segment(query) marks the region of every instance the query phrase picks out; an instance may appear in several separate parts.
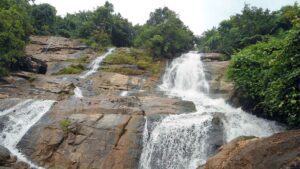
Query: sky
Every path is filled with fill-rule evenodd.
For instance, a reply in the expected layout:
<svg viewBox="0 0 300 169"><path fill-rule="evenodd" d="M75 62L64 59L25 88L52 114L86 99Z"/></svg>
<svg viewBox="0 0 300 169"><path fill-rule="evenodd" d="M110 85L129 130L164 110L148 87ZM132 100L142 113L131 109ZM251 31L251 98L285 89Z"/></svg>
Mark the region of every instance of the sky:
<svg viewBox="0 0 300 169"><path fill-rule="evenodd" d="M115 12L122 13L120 14L134 24L144 24L148 20L150 12L151 12L160 7L164 7L166 6L177 13L182 21L197 35L199 35L205 31L212 28L213 26L217 26L222 20L227 19L232 15L240 12L244 6L245 3L250 4L254 6L260 7L267 8L271 10L276 10L280 9L284 5L292 4L295 2L300 2L300 0L107 0L114 5ZM64 16L68 13L74 13L79 11L88 10L93 10L98 6L102 6L106 0L36 0L36 4L44 3L48 3L52 5L56 8L58 15Z"/></svg>

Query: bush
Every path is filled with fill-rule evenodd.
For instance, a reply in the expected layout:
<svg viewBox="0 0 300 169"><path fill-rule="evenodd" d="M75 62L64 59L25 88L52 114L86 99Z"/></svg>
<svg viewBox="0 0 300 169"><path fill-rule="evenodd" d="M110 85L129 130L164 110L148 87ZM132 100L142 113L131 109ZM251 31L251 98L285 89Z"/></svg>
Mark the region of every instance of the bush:
<svg viewBox="0 0 300 169"><path fill-rule="evenodd" d="M244 49L240 52L233 56L228 72L229 78L233 80L239 92L243 94L241 99L247 99L250 103L250 107L257 115L276 120L287 124L292 127L300 127L300 121L300 75L300 30L295 28L294 30L287 32L284 39L279 39L273 38L266 42L262 42Z"/></svg>
<svg viewBox="0 0 300 169"><path fill-rule="evenodd" d="M60 125L61 129L65 132L68 132L68 127L69 127L71 123L68 119L63 119L65 120L60 121Z"/></svg>
<svg viewBox="0 0 300 169"><path fill-rule="evenodd" d="M17 61L24 55L24 51L25 45L29 38L29 35L32 29L28 12L29 12L29 3L24 0L15 1L17 0L1 0L0 3L0 61L0 76L7 75L10 70Z"/></svg>
<svg viewBox="0 0 300 169"><path fill-rule="evenodd" d="M104 65L136 65L138 69L134 68L107 68L107 67L103 69L104 71L113 72L119 73L127 75L140 75L145 73L148 72L153 75L155 75L159 73L160 72L161 64L159 61L155 61L150 55L150 53L144 50L139 49L127 48L118 48L113 54L107 57L104 61Z"/></svg>
<svg viewBox="0 0 300 169"><path fill-rule="evenodd" d="M81 64L77 64L79 65L72 65L68 67L62 69L57 73L54 74L56 75L71 74L78 74L84 71L84 66Z"/></svg>

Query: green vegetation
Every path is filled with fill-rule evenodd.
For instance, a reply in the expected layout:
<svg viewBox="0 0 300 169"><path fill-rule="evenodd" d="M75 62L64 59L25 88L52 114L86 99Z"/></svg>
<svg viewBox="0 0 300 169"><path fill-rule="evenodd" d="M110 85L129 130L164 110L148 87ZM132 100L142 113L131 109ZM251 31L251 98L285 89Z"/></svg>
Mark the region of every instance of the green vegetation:
<svg viewBox="0 0 300 169"><path fill-rule="evenodd" d="M24 55L24 48L29 39L29 34L42 35L55 35L79 39L94 49L102 52L107 47L111 46L122 47L135 47L149 51L149 55L156 58L163 57L172 58L193 48L195 40L193 33L183 23L179 18L176 13L167 8L158 9L150 14L150 18L145 25L139 25L133 26L127 19L123 18L120 14L115 12L112 4L107 2L102 6L98 7L93 11L84 11L74 14L68 14L64 17L57 16L55 7L48 4L34 4L33 0L31 6L28 0L2 0L0 3L0 14L1 18L0 25L0 76L5 75L14 68L17 68L16 64ZM149 69L148 61L139 61L140 68ZM73 73L74 69L65 70L66 73ZM156 72L158 68L153 68L152 72Z"/></svg>
<svg viewBox="0 0 300 169"><path fill-rule="evenodd" d="M253 45L248 46L232 56L232 58L228 73L229 78L233 80L240 95L242 100L247 100L247 107L257 115L282 122L287 124L291 127L300 127L300 52L300 6L296 4L293 6L287 6L276 12L277 21L280 21L280 25L275 26L276 30L280 27L281 31Z"/></svg>
<svg viewBox="0 0 300 169"><path fill-rule="evenodd" d="M155 60L152 58L150 53L145 50L140 49L128 48L119 48L118 50L111 55L106 58L103 63L104 65L103 69L104 71L113 72L119 73L127 75L139 75L143 74L147 72L153 75L157 75L160 71L160 69L162 66L161 62L159 60ZM111 67L108 65L119 65L123 66L128 65L137 66L136 68L122 67Z"/></svg>
<svg viewBox="0 0 300 169"><path fill-rule="evenodd" d="M246 4L241 14L237 14L230 17L230 19L221 22L218 28L214 28L203 33L201 37L198 40L198 47L201 52L219 52L231 55L236 52L252 44L254 44L260 41L267 41L270 37L275 36L280 36L281 33L286 31L292 28L293 24L292 23L293 18L299 16L299 6L296 2L296 4L292 6L286 6L278 11L273 12L260 8L247 6Z"/></svg>
<svg viewBox="0 0 300 169"><path fill-rule="evenodd" d="M55 33L56 15L56 8L48 4L41 4L39 5L33 5L31 11L31 17L33 21L32 26L33 24L34 29L34 33L40 35L50 35Z"/></svg>
<svg viewBox="0 0 300 169"><path fill-rule="evenodd" d="M253 111L258 115L286 123L294 127L299 126L300 122L300 76L300 28L289 31L284 39L273 38L266 42L262 42L246 48L240 52L234 55L228 72L229 76L235 83L237 88L242 95L242 99L246 99L252 106Z"/></svg>
<svg viewBox="0 0 300 169"><path fill-rule="evenodd" d="M24 50L26 42L28 41L29 35L32 30L30 23L30 18L28 14L30 6L28 2L24 0L1 0L0 3L0 61L0 76L6 75L12 68L14 64L18 59L24 55Z"/></svg>
<svg viewBox="0 0 300 169"><path fill-rule="evenodd" d="M138 28L137 34L134 40L134 46L149 49L154 57L159 57L164 56L162 57L172 58L193 48L195 38L192 32L183 23L178 17L175 12L174 12L166 7L162 9L160 8L154 12L150 14L150 18L144 26Z"/></svg>
<svg viewBox="0 0 300 169"><path fill-rule="evenodd" d="M99 7L94 11L90 11L80 12L76 14L69 14L64 18L57 17L57 33L62 36L80 38L86 43L90 46L96 49L102 49L107 46L111 46L111 45L119 47L124 46L130 46L133 38L133 26L128 20L123 18L120 14L114 14L114 8L112 4L107 1L104 6Z"/></svg>
<svg viewBox="0 0 300 169"><path fill-rule="evenodd" d="M78 64L76 65L72 64L71 66L61 69L58 73L55 73L55 75L71 74L78 74L84 71L85 70L83 65L82 64Z"/></svg>
<svg viewBox="0 0 300 169"><path fill-rule="evenodd" d="M67 119L62 119L64 120L60 121L60 126L62 130L66 133L68 132L68 127L70 126L71 122L71 121Z"/></svg>

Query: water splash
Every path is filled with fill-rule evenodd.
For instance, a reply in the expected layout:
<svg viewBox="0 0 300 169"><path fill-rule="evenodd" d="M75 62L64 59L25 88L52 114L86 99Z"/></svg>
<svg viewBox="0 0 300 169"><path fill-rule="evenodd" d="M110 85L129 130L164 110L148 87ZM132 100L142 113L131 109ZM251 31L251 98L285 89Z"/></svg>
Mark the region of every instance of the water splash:
<svg viewBox="0 0 300 169"><path fill-rule="evenodd" d="M79 87L75 87L74 92L74 96L77 98L83 98L83 95L81 89Z"/></svg>
<svg viewBox="0 0 300 169"><path fill-rule="evenodd" d="M126 91L122 91L120 94L121 97L125 97L129 95L127 94L130 92Z"/></svg>
<svg viewBox="0 0 300 169"><path fill-rule="evenodd" d="M37 166L30 161L16 148L18 144L22 138L34 124L38 122L42 116L46 114L50 109L55 102L51 100L33 100L29 99L22 102L13 107L0 112L0 119L3 126L1 130L0 137L0 145L6 147L13 154L17 156L18 160L28 163L31 167L36 168L42 168Z"/></svg>
<svg viewBox="0 0 300 169"><path fill-rule="evenodd" d="M168 95L182 98L184 100L192 101L196 106L197 112L177 115L171 115L162 120L158 125L154 127L151 133L144 133L144 137L147 137L147 141L144 144L139 166L140 169L157 169L161 168L176 169L195 169L199 166L205 163L208 158L219 145L229 141L239 136L253 136L262 137L269 136L283 129L274 122L259 118L250 114L246 113L240 109L233 108L222 99L213 99L209 97L209 85L205 78L203 66L201 59L201 55L194 52L190 52L174 60L167 69L163 77L163 83L158 87Z"/></svg>

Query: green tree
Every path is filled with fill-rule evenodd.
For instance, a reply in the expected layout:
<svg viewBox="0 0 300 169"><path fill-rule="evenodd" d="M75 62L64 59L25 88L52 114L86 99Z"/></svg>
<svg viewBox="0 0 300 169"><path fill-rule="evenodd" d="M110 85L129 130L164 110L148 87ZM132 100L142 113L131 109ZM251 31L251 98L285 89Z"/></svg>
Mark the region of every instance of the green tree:
<svg viewBox="0 0 300 169"><path fill-rule="evenodd" d="M166 7L162 9L161 8L150 14L150 18L144 26L139 29L134 41L135 46L150 49L156 58L157 57L162 56L170 58L174 57L193 48L193 43L194 45L195 38L193 34L188 27L183 24L183 23L178 17L175 12Z"/></svg>
<svg viewBox="0 0 300 169"><path fill-rule="evenodd" d="M6 75L16 61L24 55L25 42L29 39L29 35L32 29L30 23L30 19L28 14L30 9L29 3L24 0L1 0L0 3L0 61L0 76Z"/></svg>
<svg viewBox="0 0 300 169"><path fill-rule="evenodd" d="M48 35L53 34L55 33L56 15L56 11L55 7L54 7L49 4L41 4L39 5L33 5L32 8L31 16L33 20L33 24L34 30L35 33L41 35Z"/></svg>
<svg viewBox="0 0 300 169"><path fill-rule="evenodd" d="M292 127L299 127L300 123L300 62L300 26L296 26L290 31L286 32L284 38L272 38L267 42L261 42L255 45L247 47L240 52L233 56L228 73L229 77L234 81L237 88L241 95L241 99L247 100L248 104L247 106L257 115L276 120L289 124Z"/></svg>

